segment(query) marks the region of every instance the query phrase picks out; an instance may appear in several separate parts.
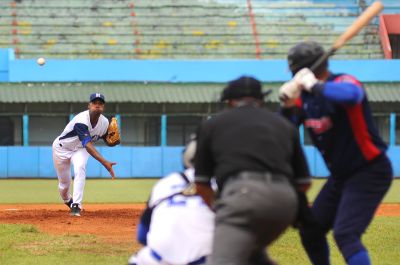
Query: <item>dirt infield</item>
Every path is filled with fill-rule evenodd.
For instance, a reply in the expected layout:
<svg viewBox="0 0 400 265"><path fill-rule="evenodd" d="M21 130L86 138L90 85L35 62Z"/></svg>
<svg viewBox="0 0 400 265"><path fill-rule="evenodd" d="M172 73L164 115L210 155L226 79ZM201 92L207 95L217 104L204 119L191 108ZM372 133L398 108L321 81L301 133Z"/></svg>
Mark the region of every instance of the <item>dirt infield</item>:
<svg viewBox="0 0 400 265"><path fill-rule="evenodd" d="M81 217L73 217L69 216L67 207L64 205L59 205L37 204L33 205L21 204L0 204L0 223L23 224L31 224L36 226L41 231L53 234L91 234L96 235L109 242L134 242L137 221L141 211L144 207L144 204L90 204L86 205ZM378 208L377 215L384 216L400 216L400 204L383 204Z"/></svg>
<svg viewBox="0 0 400 265"><path fill-rule="evenodd" d="M34 204L36 205L18 204L0 204L0 223L23 224L31 224L37 227L41 231L52 234L91 234L96 235L109 242L134 242L137 221L142 209L144 208L144 204L89 204L84 206L84 210L81 217L73 217L69 216L68 208L64 205Z"/></svg>

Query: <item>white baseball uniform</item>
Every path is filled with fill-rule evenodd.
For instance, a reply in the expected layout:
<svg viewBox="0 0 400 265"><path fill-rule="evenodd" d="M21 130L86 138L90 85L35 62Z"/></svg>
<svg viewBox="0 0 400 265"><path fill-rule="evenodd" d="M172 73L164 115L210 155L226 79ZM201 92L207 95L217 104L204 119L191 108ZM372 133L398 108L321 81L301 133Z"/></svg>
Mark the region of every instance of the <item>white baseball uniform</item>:
<svg viewBox="0 0 400 265"><path fill-rule="evenodd" d="M67 125L61 135L55 139L52 146L53 154L53 161L59 180L59 191L62 199L67 203L71 197L69 190L71 181L71 172L70 167L72 162L74 174L73 202L78 204L81 209L86 176L86 165L90 154L86 151L85 147L88 142L96 142L103 136L106 134L109 123L108 119L101 114L96 125L93 128L90 121L89 109L76 115Z"/></svg>
<svg viewBox="0 0 400 265"><path fill-rule="evenodd" d="M149 230L147 234L147 245L138 252L136 256L131 257L128 264L145 265L172 265L195 264L203 264L206 257L210 255L212 250L212 243L214 228L214 213L209 209L200 196L186 196L179 193L189 184L180 173L173 173L158 181L153 188L147 207L152 209L151 220ZM194 169L188 169L183 172L192 183L194 179Z"/></svg>

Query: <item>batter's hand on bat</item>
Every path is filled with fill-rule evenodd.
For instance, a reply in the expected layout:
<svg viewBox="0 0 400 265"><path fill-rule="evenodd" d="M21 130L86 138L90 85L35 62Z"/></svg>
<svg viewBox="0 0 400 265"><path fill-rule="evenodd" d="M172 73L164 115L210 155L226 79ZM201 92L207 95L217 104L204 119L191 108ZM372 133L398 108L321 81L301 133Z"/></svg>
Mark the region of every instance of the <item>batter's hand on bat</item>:
<svg viewBox="0 0 400 265"><path fill-rule="evenodd" d="M295 82L301 86L299 87L309 92L311 92L312 87L318 83L318 79L316 78L314 74L311 70L307 68L302 68L293 78L294 82Z"/></svg>
<svg viewBox="0 0 400 265"><path fill-rule="evenodd" d="M118 163L106 161L104 164L104 166L109 172L113 180L115 179L115 174L113 168L111 167L115 165Z"/></svg>
<svg viewBox="0 0 400 265"><path fill-rule="evenodd" d="M292 80L285 83L280 87L279 92L279 98L283 107L290 107L294 105L295 104L295 100L300 96L301 90L300 86L293 80Z"/></svg>

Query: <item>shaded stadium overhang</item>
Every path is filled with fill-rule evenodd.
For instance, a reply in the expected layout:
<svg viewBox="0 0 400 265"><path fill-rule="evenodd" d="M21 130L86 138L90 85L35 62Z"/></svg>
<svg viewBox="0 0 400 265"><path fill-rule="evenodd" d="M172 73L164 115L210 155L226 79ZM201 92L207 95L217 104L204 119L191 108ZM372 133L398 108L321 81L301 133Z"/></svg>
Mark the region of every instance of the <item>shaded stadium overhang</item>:
<svg viewBox="0 0 400 265"><path fill-rule="evenodd" d="M88 102L88 96L94 92L98 92L103 93L106 97L107 103L137 103L160 104L170 103L179 104L193 103L206 104L218 103L219 95L225 84L215 83L112 83L2 83L0 86L0 103L83 103ZM400 103L400 82L386 82L384 83L364 83L370 102L375 103ZM272 89L272 94L265 101L272 103L278 103L278 92L279 86L283 83L264 83L263 90Z"/></svg>

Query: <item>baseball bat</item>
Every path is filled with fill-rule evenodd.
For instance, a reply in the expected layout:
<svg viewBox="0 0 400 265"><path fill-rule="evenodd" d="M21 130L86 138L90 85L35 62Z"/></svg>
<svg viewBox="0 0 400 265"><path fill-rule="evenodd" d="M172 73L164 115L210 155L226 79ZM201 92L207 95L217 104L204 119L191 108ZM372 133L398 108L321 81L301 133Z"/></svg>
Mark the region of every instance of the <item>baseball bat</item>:
<svg viewBox="0 0 400 265"><path fill-rule="evenodd" d="M339 49L347 42L351 39L365 26L369 23L371 19L381 12L384 6L381 1L376 1L364 11L346 30L344 33L342 33L329 50L314 63L309 69L314 72L318 67Z"/></svg>

